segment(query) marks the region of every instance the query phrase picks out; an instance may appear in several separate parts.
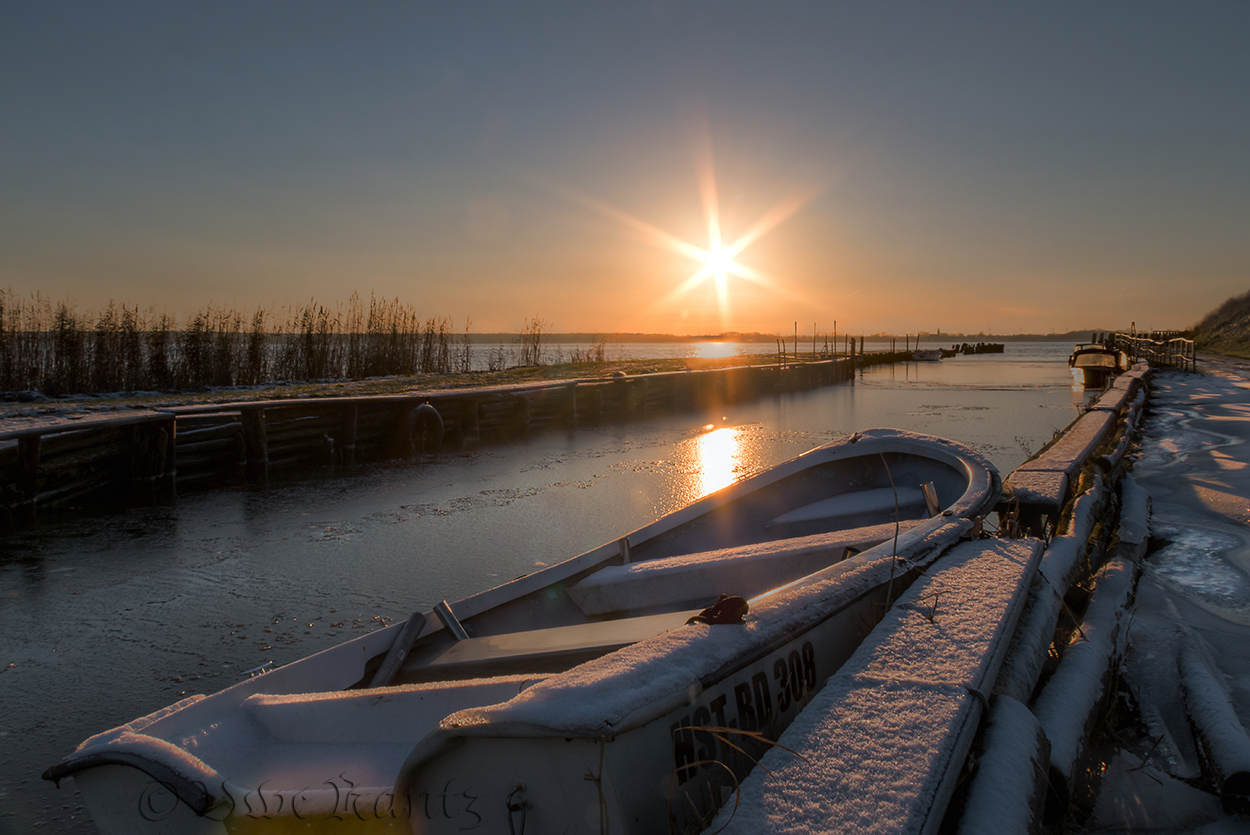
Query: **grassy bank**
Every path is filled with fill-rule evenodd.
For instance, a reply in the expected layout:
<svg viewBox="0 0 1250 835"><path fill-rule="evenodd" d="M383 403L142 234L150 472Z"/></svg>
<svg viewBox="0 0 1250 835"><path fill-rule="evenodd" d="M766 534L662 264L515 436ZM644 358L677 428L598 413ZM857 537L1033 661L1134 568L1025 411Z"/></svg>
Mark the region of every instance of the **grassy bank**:
<svg viewBox="0 0 1250 835"><path fill-rule="evenodd" d="M1228 299L1208 314L1192 330L1196 348L1200 351L1244 359L1250 359L1250 292Z"/></svg>

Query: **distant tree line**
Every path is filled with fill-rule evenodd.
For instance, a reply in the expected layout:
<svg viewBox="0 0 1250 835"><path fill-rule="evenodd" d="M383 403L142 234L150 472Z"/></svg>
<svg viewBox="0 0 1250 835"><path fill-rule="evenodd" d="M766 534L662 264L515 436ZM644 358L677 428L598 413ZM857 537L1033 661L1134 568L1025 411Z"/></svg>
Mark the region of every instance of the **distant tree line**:
<svg viewBox="0 0 1250 835"><path fill-rule="evenodd" d="M209 387L250 386L276 382L464 372L472 369L468 319L459 332L447 316L421 317L413 305L371 296L366 302L354 293L345 305L331 308L313 301L290 307L281 315L259 308L251 316L223 307L206 307L179 324L171 315L112 302L94 313L80 314L67 302L54 302L37 294L24 298L0 289L0 392L33 391L53 396L126 391L194 390ZM532 318L522 329L519 347L522 364L539 364L546 323ZM505 367L514 357L499 350L488 359L490 367Z"/></svg>

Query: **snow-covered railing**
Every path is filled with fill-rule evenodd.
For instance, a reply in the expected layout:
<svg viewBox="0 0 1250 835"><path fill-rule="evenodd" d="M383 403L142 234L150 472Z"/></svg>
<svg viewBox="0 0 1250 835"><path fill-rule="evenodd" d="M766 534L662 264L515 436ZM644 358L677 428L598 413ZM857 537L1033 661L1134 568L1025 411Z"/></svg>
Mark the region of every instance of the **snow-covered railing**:
<svg viewBox="0 0 1250 835"><path fill-rule="evenodd" d="M1152 366L1174 368L1187 371L1196 371L1195 344L1193 340L1172 332L1151 334L1129 334L1117 333L1109 335L1109 342L1127 353L1135 360L1140 359L1148 361Z"/></svg>

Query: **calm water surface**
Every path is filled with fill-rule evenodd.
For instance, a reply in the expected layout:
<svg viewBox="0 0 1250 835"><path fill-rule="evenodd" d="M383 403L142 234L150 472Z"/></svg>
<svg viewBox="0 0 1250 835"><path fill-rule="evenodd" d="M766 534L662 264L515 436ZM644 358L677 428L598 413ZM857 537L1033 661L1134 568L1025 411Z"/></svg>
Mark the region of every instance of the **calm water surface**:
<svg viewBox="0 0 1250 835"><path fill-rule="evenodd" d="M86 737L150 712L192 693L215 692L263 662L287 663L444 599L453 600L599 545L732 481L853 431L888 425L969 443L1006 474L1076 417L1085 393L1072 389L1064 344L1009 344L1006 353L868 369L854 384L783 396L712 413L674 415L638 423L540 436L529 442L495 447L253 489L231 489L184 495L176 504L99 517L50 520L0 542L0 793L0 832L94 832L70 780L58 791L37 776Z"/></svg>

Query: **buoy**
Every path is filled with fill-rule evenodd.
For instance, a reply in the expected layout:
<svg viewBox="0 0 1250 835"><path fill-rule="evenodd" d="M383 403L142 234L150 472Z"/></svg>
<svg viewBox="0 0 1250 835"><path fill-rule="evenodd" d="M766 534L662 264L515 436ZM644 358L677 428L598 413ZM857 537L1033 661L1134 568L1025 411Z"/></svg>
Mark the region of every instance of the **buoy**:
<svg viewBox="0 0 1250 835"><path fill-rule="evenodd" d="M408 420L409 432L414 451L424 452L427 448L435 448L441 444L444 432L444 422L438 411L430 403L421 403L410 412Z"/></svg>

